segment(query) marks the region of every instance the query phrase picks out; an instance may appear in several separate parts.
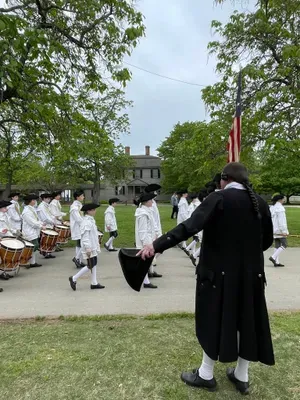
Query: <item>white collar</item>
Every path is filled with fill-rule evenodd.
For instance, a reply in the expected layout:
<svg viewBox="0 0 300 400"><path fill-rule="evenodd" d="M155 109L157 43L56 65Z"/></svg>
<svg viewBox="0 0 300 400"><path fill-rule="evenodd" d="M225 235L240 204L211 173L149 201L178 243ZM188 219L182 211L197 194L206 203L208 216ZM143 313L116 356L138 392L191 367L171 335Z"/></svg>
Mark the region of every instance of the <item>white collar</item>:
<svg viewBox="0 0 300 400"><path fill-rule="evenodd" d="M235 189L242 190L246 190L246 188L240 183L236 182L232 182L228 184L227 184L225 188L226 189L224 190L233 188Z"/></svg>

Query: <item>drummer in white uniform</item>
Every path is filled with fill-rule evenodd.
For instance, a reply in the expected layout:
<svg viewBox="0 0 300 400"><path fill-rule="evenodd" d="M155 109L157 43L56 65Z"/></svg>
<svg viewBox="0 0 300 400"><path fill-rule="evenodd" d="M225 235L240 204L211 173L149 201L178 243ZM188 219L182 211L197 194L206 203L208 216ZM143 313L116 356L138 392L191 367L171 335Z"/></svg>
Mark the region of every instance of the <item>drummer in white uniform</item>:
<svg viewBox="0 0 300 400"><path fill-rule="evenodd" d="M37 213L40 220L46 225L47 225L47 228L53 229L55 225L59 225L60 223L53 215L50 210L50 206L49 204L51 200L52 195L49 193L44 193L39 196L42 200L42 201L37 208ZM46 259L51 259L56 258L55 256L50 253L42 253Z"/></svg>
<svg viewBox="0 0 300 400"><path fill-rule="evenodd" d="M50 210L56 219L60 221L60 223L63 223L63 217L67 215L67 214L61 211L62 209L60 201L61 197L61 191L57 191L52 194L53 199L50 203Z"/></svg>
<svg viewBox="0 0 300 400"><path fill-rule="evenodd" d="M112 252L114 252L118 250L113 247L113 242L118 236L118 231L117 222L115 214L115 208L116 204L120 201L118 198L112 198L110 199L109 200L109 205L106 210L104 214L105 218L105 232L108 232L110 236L108 240L104 245L107 251Z"/></svg>
<svg viewBox="0 0 300 400"><path fill-rule="evenodd" d="M11 204L8 208L8 214L10 218L13 229L21 231L21 227L22 221L21 215L20 206L18 202L20 193L14 192L16 193L11 193L9 196Z"/></svg>
<svg viewBox="0 0 300 400"><path fill-rule="evenodd" d="M39 247L39 240L41 229L46 229L46 224L39 219L35 206L36 206L39 196L35 195L29 195L24 197L24 202L25 206L22 215L23 222L22 229L22 233L24 238L29 241L34 245L34 251L32 256L29 262L30 264L26 267L27 269L35 267L39 267L43 265L36 262L35 252Z"/></svg>
<svg viewBox="0 0 300 400"><path fill-rule="evenodd" d="M74 200L70 208L70 219L71 239L76 241L75 256L72 260L75 264L77 268L81 268L85 266L83 262L81 251L81 242L80 244L81 234L80 228L83 218L83 213L81 210L82 206L82 202L84 199L84 190L78 189L73 193Z"/></svg>
<svg viewBox="0 0 300 400"><path fill-rule="evenodd" d="M157 195L157 191L161 189L161 186L157 184L150 184L145 188L145 192L148 193L153 193L155 196L152 201L152 206L150 209L153 215L153 217L155 225L155 237L157 238L161 236L162 235L162 231L160 215L158 207L155 199L156 199ZM149 278L158 278L162 277L162 275L157 273L154 269L155 268L152 268L157 266L157 258L161 255L157 254L156 254L150 267L148 275Z"/></svg>
<svg viewBox="0 0 300 400"><path fill-rule="evenodd" d="M50 203L52 196L50 193L44 193L39 196L41 197L42 201L37 208L37 213L40 220L46 224L49 228L53 228L55 225L59 225L61 222L54 217L50 210Z"/></svg>
<svg viewBox="0 0 300 400"><path fill-rule="evenodd" d="M18 234L16 230L12 228L11 219L7 213L9 205L13 204L9 201L0 200L0 238L10 236L8 237L12 237ZM7 280L10 278L10 275L5 273L4 271L0 270L0 279Z"/></svg>
<svg viewBox="0 0 300 400"><path fill-rule="evenodd" d="M87 266L84 266L76 275L69 277L69 282L71 287L75 292L76 288L77 280L83 275L89 272L91 273L91 282L90 289L102 289L106 287L97 282L97 265L98 257L97 257L100 252L100 247L98 237L98 230L95 221L94 217L99 206L100 205L92 203L90 204L86 204L80 209L85 213L80 226L81 238L81 249L83 257L87 262Z"/></svg>
<svg viewBox="0 0 300 400"><path fill-rule="evenodd" d="M0 237L6 237L8 236L13 237L19 234L20 234L20 230L15 229L12 222L11 218L8 214L8 209L11 204L13 204L9 201L5 201L4 200L0 201Z"/></svg>
<svg viewBox="0 0 300 400"><path fill-rule="evenodd" d="M189 215L189 205L187 201L188 193L187 189L185 189L177 192L180 197L179 203L178 206L177 225L178 225L188 219ZM186 240L179 245L177 246L183 249L185 249L187 247L186 242Z"/></svg>
<svg viewBox="0 0 300 400"><path fill-rule="evenodd" d="M52 193L52 199L50 203L50 210L53 216L58 220L60 225L64 224L63 223L63 217L68 215L60 210L62 209L60 201L61 197L61 191L56 191ZM57 243L56 248L55 252L56 251L63 251L63 250Z"/></svg>

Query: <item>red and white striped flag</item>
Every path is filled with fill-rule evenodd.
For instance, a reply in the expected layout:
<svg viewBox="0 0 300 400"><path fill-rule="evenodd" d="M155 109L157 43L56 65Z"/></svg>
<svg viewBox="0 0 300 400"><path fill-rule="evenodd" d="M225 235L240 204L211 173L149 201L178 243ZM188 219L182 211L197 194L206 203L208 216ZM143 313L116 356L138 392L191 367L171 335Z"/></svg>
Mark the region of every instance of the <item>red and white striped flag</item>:
<svg viewBox="0 0 300 400"><path fill-rule="evenodd" d="M242 112L241 103L241 95L242 85L241 80L242 76L240 71L238 78L238 88L236 102L236 106L235 115L233 121L232 127L230 131L227 147L228 153L228 162L239 162L240 158L241 144L241 116Z"/></svg>

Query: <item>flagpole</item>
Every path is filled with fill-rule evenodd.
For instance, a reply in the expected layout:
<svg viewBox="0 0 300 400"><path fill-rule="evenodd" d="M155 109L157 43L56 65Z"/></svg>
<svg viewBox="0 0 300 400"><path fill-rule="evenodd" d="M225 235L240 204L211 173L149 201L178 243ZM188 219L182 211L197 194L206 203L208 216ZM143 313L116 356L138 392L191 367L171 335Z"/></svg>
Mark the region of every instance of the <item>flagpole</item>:
<svg viewBox="0 0 300 400"><path fill-rule="evenodd" d="M228 153L228 158L227 162L239 162L240 158L241 144L241 117L242 111L241 102L242 80L242 71L240 70L238 77L238 85L236 101L236 105L235 112L231 129L229 135L227 147Z"/></svg>

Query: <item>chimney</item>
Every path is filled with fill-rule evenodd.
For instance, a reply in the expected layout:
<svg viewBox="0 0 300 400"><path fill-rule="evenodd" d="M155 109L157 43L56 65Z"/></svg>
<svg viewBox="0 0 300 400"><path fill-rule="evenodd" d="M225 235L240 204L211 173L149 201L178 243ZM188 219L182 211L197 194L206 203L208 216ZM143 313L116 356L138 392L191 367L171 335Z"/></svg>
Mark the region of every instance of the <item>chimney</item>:
<svg viewBox="0 0 300 400"><path fill-rule="evenodd" d="M130 155L130 148L131 147L127 146L125 148L125 154Z"/></svg>
<svg viewBox="0 0 300 400"><path fill-rule="evenodd" d="M146 156L150 156L150 146L145 146L145 154Z"/></svg>

